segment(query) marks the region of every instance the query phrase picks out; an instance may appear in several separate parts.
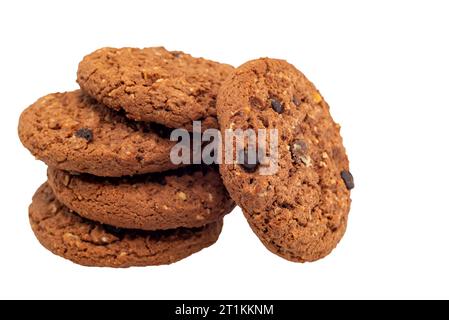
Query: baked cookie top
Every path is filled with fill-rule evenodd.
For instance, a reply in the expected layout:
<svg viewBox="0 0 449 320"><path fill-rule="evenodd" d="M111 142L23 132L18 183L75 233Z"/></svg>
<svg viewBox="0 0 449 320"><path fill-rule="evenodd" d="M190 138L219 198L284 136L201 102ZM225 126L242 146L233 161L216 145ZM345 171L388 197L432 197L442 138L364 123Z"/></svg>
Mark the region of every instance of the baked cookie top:
<svg viewBox="0 0 449 320"><path fill-rule="evenodd" d="M278 129L278 171L272 175L261 175L260 170L266 162L221 165L220 170L225 184L231 196L243 210L250 226L268 249L286 259L301 262L317 260L328 254L337 244L345 232L350 204L350 193L353 183L348 161L339 131L340 127L333 120L330 114L328 105L314 86L302 73L286 61L264 58L248 62L236 69L224 83L219 92L217 103L217 110L221 129Z"/></svg>
<svg viewBox="0 0 449 320"><path fill-rule="evenodd" d="M223 184L218 171L210 167L194 166L174 171L168 171L164 173L151 174L122 178L101 178L90 175L72 175L64 171L52 168L48 168L48 181L59 201L82 216L89 219L118 227L147 230L155 230L170 229L182 227L199 227L220 220L235 207L234 201L230 198Z"/></svg>
<svg viewBox="0 0 449 320"><path fill-rule="evenodd" d="M29 149L32 154L50 166L60 169L78 172L88 173L99 176L119 176L162 171L179 167L170 161L170 151L176 142L169 141L169 131L159 125L132 122L122 115L104 106L77 90L72 92L50 94L40 99L23 112L19 121L19 136L24 146Z"/></svg>
<svg viewBox="0 0 449 320"><path fill-rule="evenodd" d="M184 228L162 231L146 231L121 229L98 223L82 218L61 204L55 197L50 187L45 183L37 191L29 208L29 217L32 229L42 245L55 254L63 257L81 265L107 267L119 267L142 266L168 264L178 261L215 243L222 229L222 220L210 224L200 228L188 229Z"/></svg>
<svg viewBox="0 0 449 320"><path fill-rule="evenodd" d="M146 121L159 123L172 128L185 128L191 131L192 127L192 121L201 119L203 128L217 128L216 111L216 98L217 92L222 82L234 68L228 65L200 58L195 58L188 54L178 51L167 51L164 47L142 48L106 48L100 49L86 56L79 64L77 81L84 91L107 106L117 110L123 109L129 118L138 121Z"/></svg>

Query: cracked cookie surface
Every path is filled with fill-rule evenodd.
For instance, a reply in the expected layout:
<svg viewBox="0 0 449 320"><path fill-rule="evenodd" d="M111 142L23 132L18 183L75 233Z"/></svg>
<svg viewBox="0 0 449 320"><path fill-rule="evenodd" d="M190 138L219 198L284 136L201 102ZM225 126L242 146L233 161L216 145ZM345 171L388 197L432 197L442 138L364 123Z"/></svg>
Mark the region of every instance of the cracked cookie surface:
<svg viewBox="0 0 449 320"><path fill-rule="evenodd" d="M55 197L50 187L45 183L37 191L29 208L29 217L31 226L37 238L43 246L55 254L85 266L116 267L144 266L168 264L178 261L215 243L218 238L222 228L222 220L200 228L188 229L184 228L162 231L144 231L115 228L85 219L74 213L60 203Z"/></svg>
<svg viewBox="0 0 449 320"><path fill-rule="evenodd" d="M230 65L222 64L201 58L196 58L179 51L171 52L162 47L140 49L136 48L102 48L86 56L79 64L77 81L84 91L107 106L117 110L123 109L129 118L134 120L156 122L172 128L183 128L192 131L192 121L201 119L203 129L218 127L216 117L216 96L220 85L233 69Z"/></svg>
<svg viewBox="0 0 449 320"><path fill-rule="evenodd" d="M109 109L77 90L72 92L50 94L41 98L22 113L19 122L19 136L23 144L34 155L48 165L56 168L70 171L88 173L99 176L121 176L163 171L179 167L170 161L170 150L177 143L169 140L169 130L159 125L133 122L117 112Z"/></svg>
<svg viewBox="0 0 449 320"><path fill-rule="evenodd" d="M72 175L67 172L52 168L48 168L48 182L59 201L80 215L88 219L124 228L151 230L171 229L181 227L199 227L220 220L235 207L234 201L230 198L223 184L218 171L210 167L190 167L162 173L120 178L101 178L89 175Z"/></svg>
<svg viewBox="0 0 449 320"><path fill-rule="evenodd" d="M218 95L217 106L218 117L221 129L278 129L278 171L272 175L261 175L260 171L266 163L246 164L228 164L220 165L220 171L225 185L231 196L242 209L252 229L269 250L286 259L297 262L314 261L327 255L335 248L345 232L350 204L350 190L353 186L352 176L349 172L349 164L339 131L340 127L333 120L329 112L329 107L312 83L292 65L282 60L264 58L248 62L236 69L224 83Z"/></svg>

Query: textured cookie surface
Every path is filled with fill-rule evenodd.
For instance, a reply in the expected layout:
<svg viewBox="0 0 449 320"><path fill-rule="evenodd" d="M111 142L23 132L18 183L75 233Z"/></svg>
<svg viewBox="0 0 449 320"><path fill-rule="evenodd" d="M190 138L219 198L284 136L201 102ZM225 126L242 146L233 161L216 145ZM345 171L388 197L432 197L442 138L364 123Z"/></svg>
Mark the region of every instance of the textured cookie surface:
<svg viewBox="0 0 449 320"><path fill-rule="evenodd" d="M56 254L79 264L88 266L117 267L143 266L169 264L178 261L215 243L221 231L222 221L216 222L200 228L190 229L185 228L156 232L119 229L93 222L83 218L72 212L57 200L48 184L44 184L37 190L29 209L29 217L32 228L37 238L45 248Z"/></svg>
<svg viewBox="0 0 449 320"><path fill-rule="evenodd" d="M260 175L261 169L267 163L249 164L224 164L219 167L225 184L231 196L242 209L251 227L267 248L273 252L289 260L298 262L313 261L326 256L337 244L345 232L350 204L350 190L353 186L352 177L348 170L349 165L339 132L340 128L333 120L329 112L329 107L311 82L293 66L282 60L260 59L246 63L237 69L225 82L218 96L217 109L221 129L278 129L278 171L272 175Z"/></svg>
<svg viewBox="0 0 449 320"><path fill-rule="evenodd" d="M191 130L193 120L201 120L203 128L217 128L216 111L216 94L221 83L233 69L231 66L211 61L201 58L195 58L182 52L171 52L161 47L141 49L133 48L106 48L100 49L87 56L80 62L78 72L78 83L82 89L97 100L114 109L124 109L129 118L134 120L156 122L172 128L184 128Z"/></svg>
<svg viewBox="0 0 449 320"><path fill-rule="evenodd" d="M100 176L119 176L161 171L178 167L170 162L170 151L175 142L169 141L169 136L161 126L131 122L124 116L94 101L79 90L72 92L51 94L40 99L23 112L19 121L19 136L23 144L39 159L53 167L71 171L88 173Z"/></svg>
<svg viewBox="0 0 449 320"><path fill-rule="evenodd" d="M52 168L48 169L48 181L58 200L80 215L88 219L123 228L150 230L172 229L180 227L199 227L220 220L235 207L234 203L228 194L217 171L209 167L191 167L159 174L152 174L127 178L100 178L89 175L72 175L64 171Z"/></svg>

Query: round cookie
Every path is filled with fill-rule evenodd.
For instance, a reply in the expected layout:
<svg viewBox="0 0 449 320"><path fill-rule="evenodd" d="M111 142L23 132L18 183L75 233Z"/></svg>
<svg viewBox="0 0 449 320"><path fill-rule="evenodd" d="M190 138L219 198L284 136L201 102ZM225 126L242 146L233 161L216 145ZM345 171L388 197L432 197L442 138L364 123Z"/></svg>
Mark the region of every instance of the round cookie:
<svg viewBox="0 0 449 320"><path fill-rule="evenodd" d="M96 102L78 90L73 92L51 94L41 98L22 113L19 122L19 136L24 146L30 150L32 154L50 166L60 169L93 174L99 176L121 176L163 171L179 167L170 161L170 150L177 143L169 140L169 131L158 125L132 122L122 115Z"/></svg>
<svg viewBox="0 0 449 320"><path fill-rule="evenodd" d="M197 167L193 166L175 171L123 178L100 178L89 175L72 175L64 171L52 168L48 168L48 182L54 192L57 199L69 208L88 219L123 228L150 230L162 230L183 227L191 228L198 227L220 220L236 206L229 196L218 172L210 167Z"/></svg>
<svg viewBox="0 0 449 320"><path fill-rule="evenodd" d="M117 110L123 109L129 118L134 120L156 122L172 128L183 128L192 131L192 121L201 120L203 129L212 128L217 128L216 111L216 95L221 84L233 69L230 65L222 64L201 58L196 58L179 51L171 52L162 47L140 49L136 48L106 48L100 49L86 56L79 64L77 81L84 91L107 106Z"/></svg>
<svg viewBox="0 0 449 320"><path fill-rule="evenodd" d="M350 190L354 186L348 161L339 131L340 127L333 120L329 112L329 107L312 83L292 65L284 61L265 58L248 62L236 69L225 82L220 90L217 101L217 110L221 129L278 129L278 161L277 172L271 175L261 175L262 170L268 164L267 157L256 162L249 162L245 150L237 163L220 165L220 171L225 185L231 196L242 209L252 229L269 250L286 259L297 262L315 261L330 253L340 240L345 232L350 204Z"/></svg>
<svg viewBox="0 0 449 320"><path fill-rule="evenodd" d="M85 266L116 267L144 266L168 264L178 261L215 243L218 238L222 228L222 220L197 229L187 229L183 228L164 231L146 231L119 229L84 219L71 211L60 203L55 197L50 187L46 183L37 190L29 209L29 215L31 226L37 238L43 246L55 254Z"/></svg>

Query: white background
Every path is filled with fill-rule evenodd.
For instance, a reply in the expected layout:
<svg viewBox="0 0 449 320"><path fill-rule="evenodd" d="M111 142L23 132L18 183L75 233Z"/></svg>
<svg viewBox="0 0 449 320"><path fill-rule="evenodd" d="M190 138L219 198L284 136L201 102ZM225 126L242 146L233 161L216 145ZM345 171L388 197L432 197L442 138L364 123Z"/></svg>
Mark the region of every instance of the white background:
<svg viewBox="0 0 449 320"><path fill-rule="evenodd" d="M449 298L449 173L448 130L449 102L449 25L447 1L272 1L97 1L0 1L1 169L0 298L235 298ZM347 234L334 252L323 260L309 264L297 264L286 261L268 252L250 230L239 208L226 218L224 230L217 244L181 262L168 266L118 270L81 267L51 254L39 245L28 225L27 207L35 190L46 178L45 164L35 160L21 145L17 137L17 123L20 112L39 97L51 92L76 89L76 66L84 55L102 46L153 46L158 45L237 65L260 56L283 58L296 65L316 84L331 106L334 118L340 123L356 183Z"/></svg>

